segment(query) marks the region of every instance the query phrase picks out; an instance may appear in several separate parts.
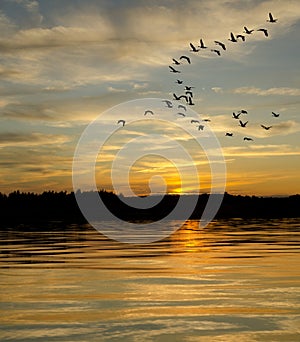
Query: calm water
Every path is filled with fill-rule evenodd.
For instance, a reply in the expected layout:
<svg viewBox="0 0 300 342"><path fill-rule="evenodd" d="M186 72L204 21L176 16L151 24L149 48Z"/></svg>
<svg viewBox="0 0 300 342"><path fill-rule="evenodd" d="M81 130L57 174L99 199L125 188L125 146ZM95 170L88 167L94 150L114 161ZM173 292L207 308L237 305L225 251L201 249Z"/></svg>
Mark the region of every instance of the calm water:
<svg viewBox="0 0 300 342"><path fill-rule="evenodd" d="M189 341L300 341L300 253L300 219L278 220L249 220L217 220L204 229L198 229L198 221L190 221L168 239L147 245L128 245L110 241L89 226L72 225L67 226L57 223L41 225L38 231L29 225L17 228L4 227L1 231L0 297L1 341Z"/></svg>

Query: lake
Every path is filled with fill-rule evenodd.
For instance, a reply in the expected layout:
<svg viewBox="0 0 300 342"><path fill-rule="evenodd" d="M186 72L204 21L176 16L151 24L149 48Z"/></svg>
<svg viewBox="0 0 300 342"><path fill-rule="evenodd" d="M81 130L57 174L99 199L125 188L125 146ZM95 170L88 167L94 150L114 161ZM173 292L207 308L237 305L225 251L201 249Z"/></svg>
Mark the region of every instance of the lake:
<svg viewBox="0 0 300 342"><path fill-rule="evenodd" d="M300 219L248 220L247 219L214 220L205 228L198 228L198 221L187 221L181 229L162 241L141 245L131 245L109 240L88 225L65 224L57 222L35 225L1 226L1 261L0 268L1 324L0 341L137 341L226 341L300 341Z"/></svg>

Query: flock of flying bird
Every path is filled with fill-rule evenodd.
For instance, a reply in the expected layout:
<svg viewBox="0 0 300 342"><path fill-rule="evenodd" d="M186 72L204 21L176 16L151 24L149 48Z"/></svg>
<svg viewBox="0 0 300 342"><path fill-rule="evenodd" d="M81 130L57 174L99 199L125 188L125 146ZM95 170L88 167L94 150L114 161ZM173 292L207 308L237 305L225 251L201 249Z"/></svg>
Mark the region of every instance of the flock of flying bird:
<svg viewBox="0 0 300 342"><path fill-rule="evenodd" d="M259 31L263 33L265 37L269 36L267 28L252 29L248 29L245 25L243 34L234 34L232 31L228 40L233 43L244 42L246 39L246 35L251 35L255 31ZM193 86L184 85L184 93L179 95L173 92L173 97L175 101L184 100L186 104L191 106L195 104L193 100L194 96L193 91ZM182 54L178 59L172 58L172 65L169 65L169 71L175 74L179 74L182 72L176 67L182 63L191 64L191 57ZM239 116L248 114L248 110L241 109L237 113L233 112L232 114L232 118L238 120L240 128L246 128L248 121L243 121ZM221 56L223 52L227 50L227 45L223 42L215 40L214 43L219 48L211 48L210 51L216 55ZM189 44L190 52L195 53L208 48L205 43L202 37L199 41L200 45L196 46L192 43ZM185 117L186 115L187 107L180 103L177 108L183 110L177 113L180 116ZM201 124L199 120L192 119L189 123L197 125L198 130L204 130L205 125ZM272 13L269 13L267 22L272 23L276 23L278 19L273 17ZM173 108L173 102L169 100L163 100L167 108ZM144 115L154 115L153 110L145 110ZM270 130L273 126L268 126L261 124L261 127L266 130ZM274 112L271 113L274 118L278 118L281 114ZM177 79L175 83L179 85L183 85L183 80ZM117 124L125 125L125 120L117 120ZM232 137L234 133L226 131L225 136ZM244 136L244 141L253 141L251 137ZM210 122L210 119L202 119L203 122Z"/></svg>

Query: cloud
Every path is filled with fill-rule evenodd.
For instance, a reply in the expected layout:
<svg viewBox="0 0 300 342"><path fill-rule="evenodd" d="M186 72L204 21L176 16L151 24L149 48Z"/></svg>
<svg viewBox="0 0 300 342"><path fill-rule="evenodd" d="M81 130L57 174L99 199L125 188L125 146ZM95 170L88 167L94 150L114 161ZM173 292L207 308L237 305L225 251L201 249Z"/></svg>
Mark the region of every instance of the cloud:
<svg viewBox="0 0 300 342"><path fill-rule="evenodd" d="M286 96L300 96L300 88L296 88L280 87L275 88L263 89L255 87L242 87L231 90L232 93L237 94L245 94L263 96L279 95Z"/></svg>

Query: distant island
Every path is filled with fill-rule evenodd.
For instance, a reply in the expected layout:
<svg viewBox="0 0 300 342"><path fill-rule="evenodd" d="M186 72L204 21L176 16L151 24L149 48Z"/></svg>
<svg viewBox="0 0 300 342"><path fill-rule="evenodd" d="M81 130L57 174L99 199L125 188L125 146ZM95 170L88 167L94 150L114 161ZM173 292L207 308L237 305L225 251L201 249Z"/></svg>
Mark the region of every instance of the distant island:
<svg viewBox="0 0 300 342"><path fill-rule="evenodd" d="M0 215L2 223L23 223L55 221L63 221L77 223L85 223L86 221L79 208L76 200L74 192L60 191L62 192L46 191L40 194L25 192L15 191L7 195L0 193ZM231 195L225 192L221 206L216 214L216 218L283 218L300 217L300 195L298 194L285 197L263 197L253 196ZM181 196L197 196L196 206L189 219L200 219L210 194L190 195L167 195L161 196L160 202L151 208L147 209L137 209L129 206L122 202L122 197L112 193L101 189L98 193L102 200L112 213L119 218L127 221L138 220L150 220L155 221L161 219L170 213L175 206ZM95 196L96 192L80 192L80 195L88 197Z"/></svg>

